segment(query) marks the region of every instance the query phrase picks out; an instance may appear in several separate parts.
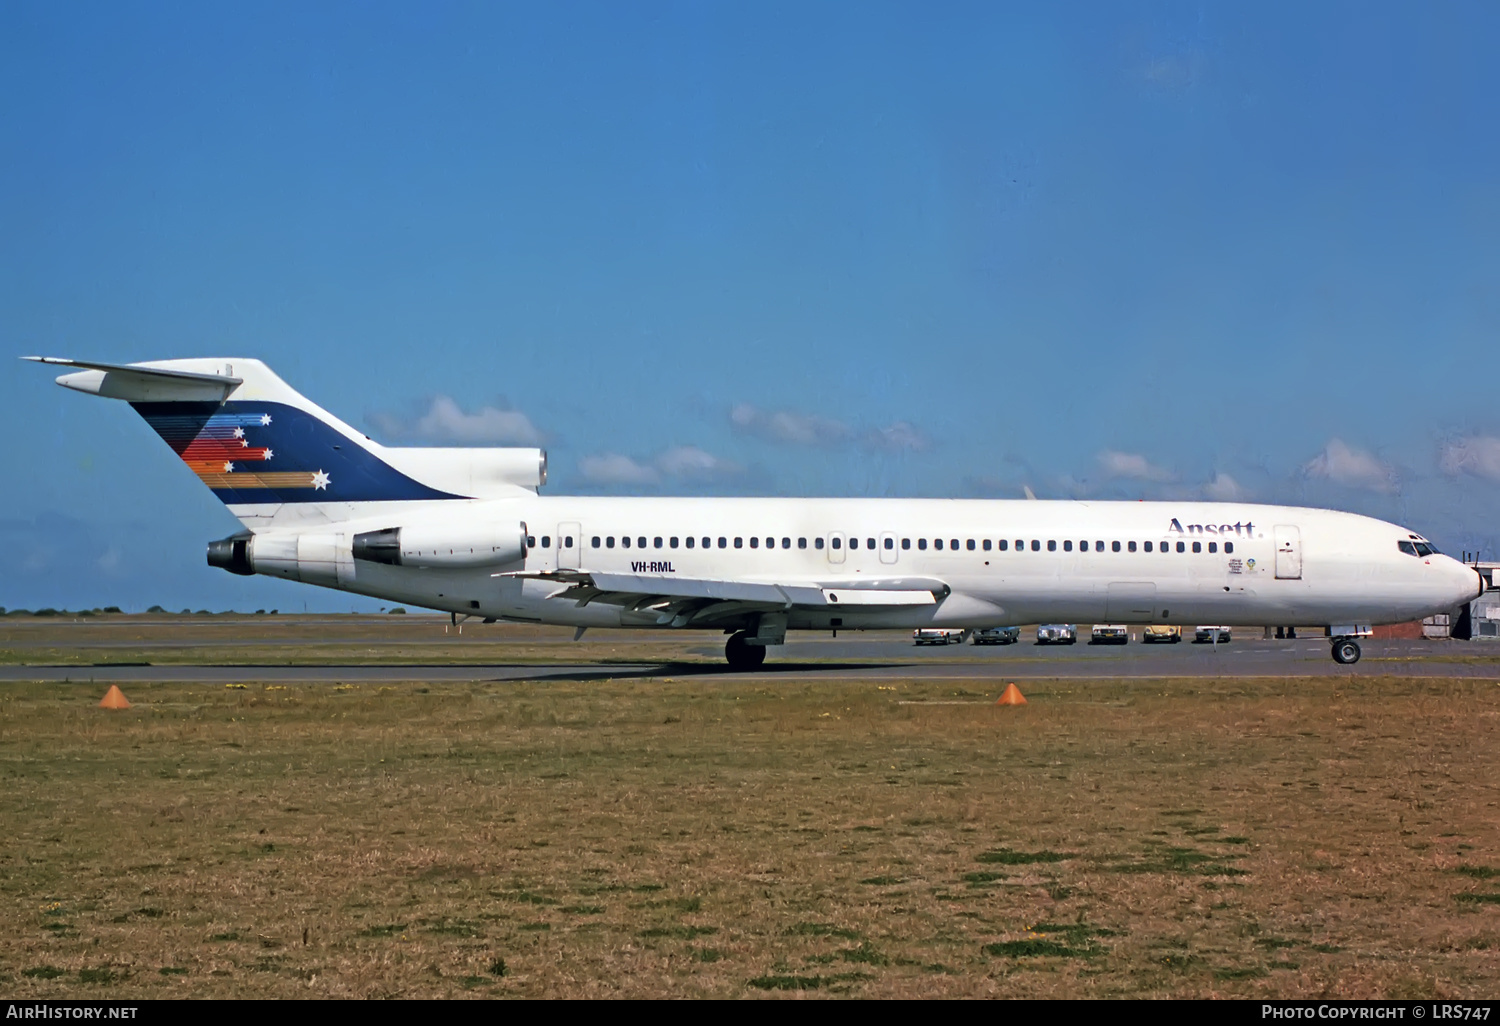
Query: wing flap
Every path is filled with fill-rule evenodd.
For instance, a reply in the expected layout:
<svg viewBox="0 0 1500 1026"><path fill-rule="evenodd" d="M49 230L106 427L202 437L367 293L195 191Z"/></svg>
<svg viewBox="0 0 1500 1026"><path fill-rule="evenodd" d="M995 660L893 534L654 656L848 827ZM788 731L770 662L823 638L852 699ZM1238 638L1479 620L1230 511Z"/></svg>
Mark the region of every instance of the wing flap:
<svg viewBox="0 0 1500 1026"><path fill-rule="evenodd" d="M701 579L676 576L623 574L566 569L554 571L527 571L498 573L493 576L553 581L568 585L555 597L566 597L587 605L594 602L645 609L659 601L680 607L694 603L711 604L730 603L772 609L850 607L874 608L932 605L949 592L946 583L934 579L914 578L851 580L830 584L815 582L784 583Z"/></svg>

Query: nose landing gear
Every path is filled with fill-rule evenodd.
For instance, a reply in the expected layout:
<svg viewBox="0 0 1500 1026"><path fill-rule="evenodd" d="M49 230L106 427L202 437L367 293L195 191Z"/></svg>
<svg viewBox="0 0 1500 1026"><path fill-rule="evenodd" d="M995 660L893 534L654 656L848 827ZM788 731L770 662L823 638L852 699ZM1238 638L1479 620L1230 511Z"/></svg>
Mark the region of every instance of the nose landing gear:
<svg viewBox="0 0 1500 1026"><path fill-rule="evenodd" d="M1359 644L1353 638L1335 638L1332 643L1332 657L1338 664L1354 664L1360 659L1361 651Z"/></svg>

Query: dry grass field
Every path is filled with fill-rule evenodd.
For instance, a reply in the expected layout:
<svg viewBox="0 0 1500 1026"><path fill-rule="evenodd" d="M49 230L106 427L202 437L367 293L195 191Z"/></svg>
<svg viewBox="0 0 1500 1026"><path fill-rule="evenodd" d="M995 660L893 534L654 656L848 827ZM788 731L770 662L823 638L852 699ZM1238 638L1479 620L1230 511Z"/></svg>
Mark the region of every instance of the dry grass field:
<svg viewBox="0 0 1500 1026"><path fill-rule="evenodd" d="M130 685L130 711L98 710L101 685L21 683L0 685L0 981L13 997L554 996L1491 997L1500 986L1500 689L1494 682L1373 677L1284 680L1059 681L1022 684L1031 704L1011 709L943 680L861 682L841 677L743 681L731 676L534 683L349 685Z"/></svg>

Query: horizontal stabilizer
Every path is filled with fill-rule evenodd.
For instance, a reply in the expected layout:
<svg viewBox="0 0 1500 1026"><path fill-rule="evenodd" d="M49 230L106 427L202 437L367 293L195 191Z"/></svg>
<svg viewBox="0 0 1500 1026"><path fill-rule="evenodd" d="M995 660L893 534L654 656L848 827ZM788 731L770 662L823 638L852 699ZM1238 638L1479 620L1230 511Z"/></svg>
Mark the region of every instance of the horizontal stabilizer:
<svg viewBox="0 0 1500 1026"><path fill-rule="evenodd" d="M145 364L120 364L53 357L29 356L22 359L47 365L76 368L74 372L58 376L57 384L80 392L135 402L150 401L222 401L244 381L232 373L232 363L218 364L214 372L189 371Z"/></svg>

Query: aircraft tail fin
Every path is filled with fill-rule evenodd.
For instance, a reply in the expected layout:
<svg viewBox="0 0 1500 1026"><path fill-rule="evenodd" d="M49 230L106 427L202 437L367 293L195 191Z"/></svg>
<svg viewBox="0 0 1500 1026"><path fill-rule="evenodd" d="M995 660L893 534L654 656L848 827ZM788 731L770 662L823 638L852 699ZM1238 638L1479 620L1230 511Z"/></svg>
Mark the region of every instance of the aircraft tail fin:
<svg viewBox="0 0 1500 1026"><path fill-rule="evenodd" d="M354 504L500 497L538 486L545 474L545 457L539 450L483 449L470 450L385 448L296 392L258 359L210 358L115 364L45 357L26 357L36 362L71 368L56 383L84 393L127 400L194 473L253 531L285 522L336 521L360 515L365 510Z"/></svg>

